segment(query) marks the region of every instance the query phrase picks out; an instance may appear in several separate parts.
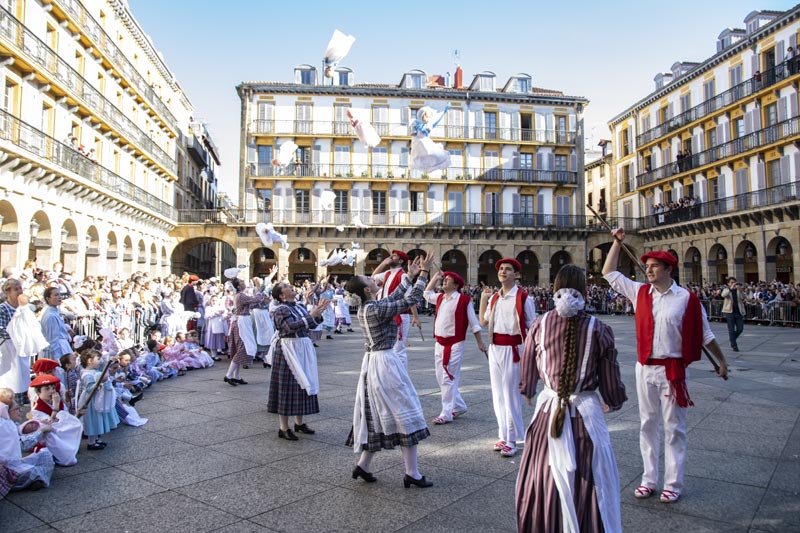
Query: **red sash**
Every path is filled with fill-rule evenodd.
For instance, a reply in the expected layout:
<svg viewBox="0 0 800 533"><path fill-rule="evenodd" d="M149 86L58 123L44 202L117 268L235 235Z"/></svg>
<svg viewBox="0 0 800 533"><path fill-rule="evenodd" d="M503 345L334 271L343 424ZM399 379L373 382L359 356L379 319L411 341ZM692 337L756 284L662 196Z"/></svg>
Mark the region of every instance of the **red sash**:
<svg viewBox="0 0 800 533"><path fill-rule="evenodd" d="M518 350L518 346L523 343L523 337L520 335L512 335L497 333L493 333L492 344L500 346L511 346L513 354L513 362L518 363L520 359Z"/></svg>
<svg viewBox="0 0 800 533"><path fill-rule="evenodd" d="M51 406L45 402L39 397L34 404L32 409L45 413L49 416L53 416L53 410ZM64 406L63 401L60 401L59 410L64 410Z"/></svg>
<svg viewBox="0 0 800 533"><path fill-rule="evenodd" d="M471 298L465 294L459 294L459 299L457 303L454 317L455 323L455 332L453 336L449 337L445 337L437 336L435 330L435 320L438 315L439 307L445 295L443 293L438 296L434 316L434 335L438 343L444 347L442 364L445 371L450 379L454 379L448 369L451 353L451 349L452 345L465 340L467 328L467 306L471 304Z"/></svg>
<svg viewBox="0 0 800 533"><path fill-rule="evenodd" d="M524 308L528 293L519 287L517 289L515 306L517 315L518 326L521 334L517 336L494 333L491 342L494 344L506 346L514 346L514 362L519 362L520 358L516 346L524 341L520 340L515 344L505 344L502 342L497 342L494 340L499 338L504 339L509 337L513 338L520 337L520 339L524 339L526 335L526 325ZM499 297L499 292L493 295L490 301L489 307L492 311L495 304ZM511 342L507 338L505 342Z"/></svg>
<svg viewBox="0 0 800 533"><path fill-rule="evenodd" d="M651 285L645 284L638 290L635 318L636 329L638 362L643 365L655 365L664 366L674 400L681 407L687 407L694 404L689 396L685 378L685 368L693 362L698 361L701 357L703 335L702 318L702 309L699 299L693 292L689 291L689 301L682 322L681 354L683 358L651 359L655 327L652 309L652 295L650 291Z"/></svg>

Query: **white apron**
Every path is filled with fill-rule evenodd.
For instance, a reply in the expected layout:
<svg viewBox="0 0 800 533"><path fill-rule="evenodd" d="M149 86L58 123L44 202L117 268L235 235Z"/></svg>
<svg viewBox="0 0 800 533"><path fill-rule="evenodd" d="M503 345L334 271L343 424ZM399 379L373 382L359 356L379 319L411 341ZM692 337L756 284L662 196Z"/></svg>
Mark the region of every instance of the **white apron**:
<svg viewBox="0 0 800 533"><path fill-rule="evenodd" d="M52 431L45 434L45 444L57 463L62 466L70 466L77 463L77 455L80 447L83 428L81 421L65 410L57 411L55 418L52 422ZM51 417L45 413L32 409L31 414L34 419L42 421L50 421Z"/></svg>
<svg viewBox="0 0 800 533"><path fill-rule="evenodd" d="M280 341L283 355L295 379L303 390L310 396L315 395L319 393L319 384L317 368L317 359L313 344L309 338L281 338Z"/></svg>
<svg viewBox="0 0 800 533"><path fill-rule="evenodd" d="M250 315L243 316L237 316L236 319L238 327L238 334L244 345L248 356L255 357L257 350L257 346L255 336L253 330L253 322Z"/></svg>
<svg viewBox="0 0 800 533"><path fill-rule="evenodd" d="M265 346L269 344L275 331L274 328L273 322L268 310L264 309L252 309L251 313L256 330L256 340L258 345Z"/></svg>

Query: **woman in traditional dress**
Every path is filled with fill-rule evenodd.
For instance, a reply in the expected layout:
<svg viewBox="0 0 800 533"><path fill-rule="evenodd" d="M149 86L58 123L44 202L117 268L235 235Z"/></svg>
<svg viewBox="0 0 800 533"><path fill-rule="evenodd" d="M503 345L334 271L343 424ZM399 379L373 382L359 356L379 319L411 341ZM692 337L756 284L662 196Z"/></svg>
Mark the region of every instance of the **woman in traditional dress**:
<svg viewBox="0 0 800 533"><path fill-rule="evenodd" d="M240 372L242 366L249 367L252 363L257 352L257 348L252 319L250 315L251 309L261 304L264 299L264 293L259 293L254 296L250 296L244 293L245 288L245 281L235 277L231 282L236 292L234 299L233 319L230 327L229 342L232 359L224 380L228 384L235 386L248 384L245 380L241 379Z"/></svg>
<svg viewBox="0 0 800 533"><path fill-rule="evenodd" d="M430 138L430 133L438 124L449 109L449 104L437 117L434 109L427 106L420 108L417 112L417 116L412 125L412 129L410 167L428 173L438 170L446 170L450 165L450 153L440 144L433 142Z"/></svg>
<svg viewBox="0 0 800 533"><path fill-rule="evenodd" d="M404 486L430 487L434 484L419 473L417 458L417 444L430 435L416 391L405 367L393 349L397 336L397 326L393 317L420 303L435 256L429 252L424 259L419 255L410 265L408 273L391 295L380 300L374 300L379 290L373 278L365 276L353 276L344 287L359 304L358 319L365 333L367 349L363 359L355 399L353 427L347 442L360 457L352 473L353 480L360 477L367 482L376 482L376 477L368 470L375 451L401 446L405 469ZM406 295L414 276L418 277L412 290Z"/></svg>
<svg viewBox="0 0 800 533"><path fill-rule="evenodd" d="M554 532L621 531L618 472L603 412L619 409L627 398L616 358L617 354L612 329L584 311L585 275L583 270L575 265L566 265L557 274L554 284L555 309L537 318L527 336L520 365L521 374L520 391L530 402L536 392L537 382L542 378L544 387L537 400L533 420L527 430L516 490L517 527L519 532Z"/></svg>
<svg viewBox="0 0 800 533"><path fill-rule="evenodd" d="M0 387L6 387L14 391L17 401L21 404L27 400L26 396L30 379L31 364L30 357L48 345L42 334L40 326L33 313L27 306L28 298L23 293L21 281L12 278L5 281L2 288L7 300L0 304Z"/></svg>
<svg viewBox="0 0 800 533"><path fill-rule="evenodd" d="M323 311L328 306L329 300L323 299L308 313L303 305L297 303L297 295L293 286L285 282L278 282L272 289L274 324L279 337L274 339L272 369L267 408L268 412L279 414L279 438L294 441L299 439L289 427L289 416L295 416L294 431L306 434L316 433L303 420L303 415L319 413L318 398L319 385L317 372L316 353L308 334L309 330L321 322Z"/></svg>

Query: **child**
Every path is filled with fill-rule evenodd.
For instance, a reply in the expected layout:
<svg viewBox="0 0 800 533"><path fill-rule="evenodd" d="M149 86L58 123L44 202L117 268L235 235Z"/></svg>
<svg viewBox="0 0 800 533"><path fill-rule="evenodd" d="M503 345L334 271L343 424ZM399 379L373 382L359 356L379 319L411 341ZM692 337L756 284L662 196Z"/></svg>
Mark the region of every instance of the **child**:
<svg viewBox="0 0 800 533"><path fill-rule="evenodd" d="M67 411L60 395L57 391L57 386L61 383L57 377L47 374L41 374L31 382L30 388L34 390L37 400L32 404L31 417L36 420L44 421L51 425L51 430L45 437L46 446L52 454L56 464L63 466L70 466L77 463L77 455L80 445L82 429L81 422Z"/></svg>
<svg viewBox="0 0 800 533"><path fill-rule="evenodd" d="M166 336L164 339L164 345L160 352L160 354L164 363L164 368L168 368L176 374L179 375L185 375L187 366L185 359L185 356L182 350L182 345L180 346L176 344L176 339L171 336Z"/></svg>
<svg viewBox="0 0 800 533"><path fill-rule="evenodd" d="M111 383L105 374L101 375L100 368L101 354L96 350L86 350L81 355L81 364L84 369L81 376L80 391L78 398L79 413L84 410L82 419L84 430L88 437L87 449L91 451L101 450L105 448L107 444L99 439L100 435L104 434L117 427L119 423L119 418L114 407L115 399ZM92 399L88 402L91 392L97 384L97 391Z"/></svg>
<svg viewBox="0 0 800 533"><path fill-rule="evenodd" d="M165 379L167 377L161 369L161 362L158 353L160 344L156 341L151 339L147 343L147 351L142 353L136 360L136 364L141 371L145 373L151 383Z"/></svg>
<svg viewBox="0 0 800 533"><path fill-rule="evenodd" d="M208 352L202 349L199 344L199 335L197 329L186 333L186 339L184 343L184 349L192 355L192 359L199 364L196 368L209 368L214 365L214 361L208 353Z"/></svg>
<svg viewBox="0 0 800 533"><path fill-rule="evenodd" d="M60 359L60 368L56 370L56 375L61 380L62 388L64 392L64 401L70 414L75 415L77 410L76 403L76 395L77 385L80 378L80 371L77 367L77 362L78 354L74 353L63 355Z"/></svg>
<svg viewBox="0 0 800 533"><path fill-rule="evenodd" d="M120 350L131 348L133 345L133 340L130 336L130 332L129 328L123 327L118 331L117 338L117 344Z"/></svg>
<svg viewBox="0 0 800 533"><path fill-rule="evenodd" d="M54 467L53 457L49 450L40 446L50 429L49 425L41 423L33 433L19 432L17 425L21 420L20 405L13 399L14 393L9 389L0 389L0 456L3 460L0 464L0 500L10 490L36 490L49 486ZM39 451L30 454L23 458L22 453L30 450L39 446Z"/></svg>

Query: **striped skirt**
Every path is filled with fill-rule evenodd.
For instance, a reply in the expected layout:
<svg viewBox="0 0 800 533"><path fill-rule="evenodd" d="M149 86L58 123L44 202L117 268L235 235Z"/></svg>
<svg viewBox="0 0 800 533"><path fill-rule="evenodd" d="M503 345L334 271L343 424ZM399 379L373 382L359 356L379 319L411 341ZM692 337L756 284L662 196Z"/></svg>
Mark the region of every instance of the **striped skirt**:
<svg viewBox="0 0 800 533"><path fill-rule="evenodd" d="M280 342L276 347L273 360L267 408L268 412L286 416L297 415L305 415L319 413L318 399L317 395L309 395L300 386L294 377L284 357Z"/></svg>
<svg viewBox="0 0 800 533"><path fill-rule="evenodd" d="M238 323L235 319L231 324L229 339L230 349L230 354L232 357L232 362L242 365L252 365L254 358L247 354L245 345L239 334L239 327Z"/></svg>

